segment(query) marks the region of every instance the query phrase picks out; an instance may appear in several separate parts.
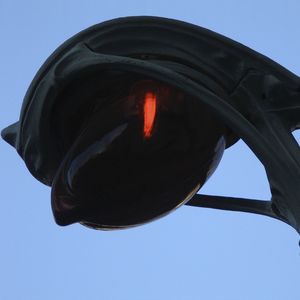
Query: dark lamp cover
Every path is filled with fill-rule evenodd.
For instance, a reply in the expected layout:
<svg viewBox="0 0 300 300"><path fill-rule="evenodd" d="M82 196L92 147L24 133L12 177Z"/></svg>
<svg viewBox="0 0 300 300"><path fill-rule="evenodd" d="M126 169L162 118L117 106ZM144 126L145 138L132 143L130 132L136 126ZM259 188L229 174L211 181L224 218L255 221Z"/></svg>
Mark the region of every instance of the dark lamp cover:
<svg viewBox="0 0 300 300"><path fill-rule="evenodd" d="M225 149L224 128L205 107L195 100L172 87L149 79L135 81L121 93L111 97L110 101L96 105L82 128L60 167L52 185L52 205L56 222L62 226L78 222L94 228L107 229L129 227L147 222L163 215L187 202L199 189L216 168ZM94 100L100 97L95 91Z"/></svg>

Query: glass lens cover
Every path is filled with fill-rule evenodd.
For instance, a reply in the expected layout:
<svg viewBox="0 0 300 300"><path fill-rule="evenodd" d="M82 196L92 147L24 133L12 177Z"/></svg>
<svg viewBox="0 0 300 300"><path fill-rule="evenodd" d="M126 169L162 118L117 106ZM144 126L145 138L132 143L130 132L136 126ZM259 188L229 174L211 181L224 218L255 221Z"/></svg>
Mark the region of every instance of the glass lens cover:
<svg viewBox="0 0 300 300"><path fill-rule="evenodd" d="M186 202L195 194L217 167L225 148L224 126L198 101L168 85L152 80L145 79L135 82L128 90L127 94L111 99L108 104L95 107L66 156L53 182L52 195L52 206L57 224L65 225L75 222L80 222L90 227L104 229L128 227L144 223L166 214Z"/></svg>

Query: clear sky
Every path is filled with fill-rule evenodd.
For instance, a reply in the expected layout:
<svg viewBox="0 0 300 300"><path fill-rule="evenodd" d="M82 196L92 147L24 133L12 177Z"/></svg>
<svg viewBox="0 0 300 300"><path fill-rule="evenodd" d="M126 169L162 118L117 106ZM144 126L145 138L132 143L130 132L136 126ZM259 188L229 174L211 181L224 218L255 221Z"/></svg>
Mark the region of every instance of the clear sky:
<svg viewBox="0 0 300 300"><path fill-rule="evenodd" d="M30 175L22 161L12 147L0 140L1 165L0 172L1 195L0 226L1 235L0 262L0 300L83 300L87 299L124 300L173 300L200 299L223 300L299 300L300 251L298 234L287 225L263 216L198 208L183 207L164 218L141 227L128 230L110 232L94 231L77 224L66 227L59 227L54 223L50 206L50 189L37 181ZM133 15L153 15L179 19L208 28L240 42L268 56L300 76L300 0L237 0L217 1L187 0L183 1L145 0L70 0L34 1L0 0L0 106L0 129L18 119L22 100L28 86L39 67L58 45L77 32L89 26L115 17ZM225 152L219 168L202 190L206 193L267 199L271 196L264 169L244 143L240 142Z"/></svg>

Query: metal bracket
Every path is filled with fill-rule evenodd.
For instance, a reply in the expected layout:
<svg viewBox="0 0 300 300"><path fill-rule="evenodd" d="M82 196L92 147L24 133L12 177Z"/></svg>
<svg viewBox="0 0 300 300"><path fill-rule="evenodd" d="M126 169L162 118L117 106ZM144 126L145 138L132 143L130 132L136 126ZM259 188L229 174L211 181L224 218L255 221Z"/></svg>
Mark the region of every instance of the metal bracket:
<svg viewBox="0 0 300 300"><path fill-rule="evenodd" d="M272 195L271 201L266 201L214 196L195 195L188 204L189 205L255 213L269 216L288 223L300 233L300 149L291 132L300 126L300 92L297 90L290 90L279 80L275 76L254 70L250 70L247 74L241 81L230 97L230 102L247 120L255 130L247 136L241 136L241 137L264 165L268 178Z"/></svg>

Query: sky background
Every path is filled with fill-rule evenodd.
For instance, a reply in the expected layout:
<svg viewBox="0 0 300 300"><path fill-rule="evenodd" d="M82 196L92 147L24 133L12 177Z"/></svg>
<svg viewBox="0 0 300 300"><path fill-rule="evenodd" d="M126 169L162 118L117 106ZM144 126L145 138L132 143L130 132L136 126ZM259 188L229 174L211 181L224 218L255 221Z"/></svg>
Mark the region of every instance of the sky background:
<svg viewBox="0 0 300 300"><path fill-rule="evenodd" d="M96 299L115 300L167 300L209 299L214 300L299 300L300 251L298 234L290 227L278 221L261 216L199 208L183 207L162 219L134 229L110 232L94 231L77 224L66 227L59 227L54 223L50 205L50 189L33 178L14 149L0 140L0 181L1 187L0 208L0 300L51 300L92 300ZM88 26L116 17L134 15L149 15L169 17L182 20L208 28L240 42L268 56L300 76L300 0L243 0L211 1L115 0L106 1L98 0L66 1L0 0L0 129L18 120L22 99L35 73L48 56L65 40ZM202 191L206 193L268 199L270 194L263 167L242 141L225 152L219 167ZM296 134L299 142L300 135Z"/></svg>

